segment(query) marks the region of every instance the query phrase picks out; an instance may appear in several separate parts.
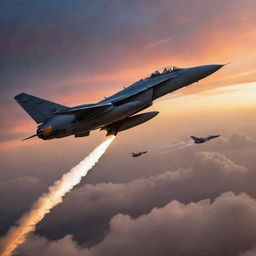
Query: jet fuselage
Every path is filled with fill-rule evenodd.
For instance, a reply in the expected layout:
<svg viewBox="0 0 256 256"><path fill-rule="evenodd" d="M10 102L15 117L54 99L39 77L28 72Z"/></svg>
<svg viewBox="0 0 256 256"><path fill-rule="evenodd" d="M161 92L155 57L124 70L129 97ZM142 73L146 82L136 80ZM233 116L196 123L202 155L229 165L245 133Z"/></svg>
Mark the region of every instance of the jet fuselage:
<svg viewBox="0 0 256 256"><path fill-rule="evenodd" d="M191 137L194 141L195 144L201 144L206 142L212 139L220 137L220 135L209 135L211 136L200 138L198 138L194 136L191 136Z"/></svg>
<svg viewBox="0 0 256 256"><path fill-rule="evenodd" d="M147 153L149 151L141 151L143 152L133 153L132 152L132 157L138 157L142 155Z"/></svg>
<svg viewBox="0 0 256 256"><path fill-rule="evenodd" d="M39 98L25 94L17 95L15 98L21 105L39 125L37 131L37 136L42 139L49 139L65 137L71 135L78 137L88 136L91 130L102 129L106 130L108 135L113 134L140 124L149 120L159 113L157 112L150 112L138 115L135 114L151 106L156 99L184 87L196 82L210 75L220 69L224 65L204 65L190 68L174 68L171 70L166 69L161 73L157 71L150 76L137 82L109 97L95 104L90 104L69 108L55 103L57 111L48 110L52 112L46 120L41 116L33 113L36 111L28 109L31 105L30 101L37 103L37 100L45 101ZM49 108L51 102L46 101L45 106ZM41 120L45 121L40 123Z"/></svg>

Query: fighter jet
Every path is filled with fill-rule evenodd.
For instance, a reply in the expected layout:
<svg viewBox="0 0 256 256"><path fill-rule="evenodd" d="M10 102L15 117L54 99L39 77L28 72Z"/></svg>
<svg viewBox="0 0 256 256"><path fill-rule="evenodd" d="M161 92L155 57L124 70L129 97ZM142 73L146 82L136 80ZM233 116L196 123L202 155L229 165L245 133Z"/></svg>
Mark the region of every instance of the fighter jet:
<svg viewBox="0 0 256 256"><path fill-rule="evenodd" d="M133 153L132 152L132 157L138 157L142 155L147 153L149 151L141 151L143 152Z"/></svg>
<svg viewBox="0 0 256 256"><path fill-rule="evenodd" d="M36 136L44 140L48 140L56 138L61 138L72 135L79 137L89 136L90 131L98 129L107 131L107 135L115 135L119 132L126 130L141 124L155 117L160 112L154 111L139 114L137 113L148 108L153 105L153 101L160 97L196 82L212 74L225 65L203 65L204 66L188 67L190 68L167 67L161 70L156 71L144 78L123 89L115 94L96 103L70 107L49 101L24 93L18 94L15 98L21 106L31 117L37 124L37 133L23 140L28 139Z"/></svg>
<svg viewBox="0 0 256 256"><path fill-rule="evenodd" d="M210 136L202 138L198 138L194 136L191 136L192 140L193 139L195 144L199 144L204 143L210 140L221 136L219 135L210 135Z"/></svg>

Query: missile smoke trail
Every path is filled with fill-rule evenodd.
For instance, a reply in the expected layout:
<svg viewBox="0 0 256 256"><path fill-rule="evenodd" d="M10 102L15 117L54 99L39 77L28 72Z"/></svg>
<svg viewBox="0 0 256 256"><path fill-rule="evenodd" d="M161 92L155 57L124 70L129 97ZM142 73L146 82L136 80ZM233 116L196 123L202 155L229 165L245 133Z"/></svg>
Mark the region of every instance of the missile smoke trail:
<svg viewBox="0 0 256 256"><path fill-rule="evenodd" d="M72 190L73 187L78 184L81 180L88 172L98 161L110 145L115 137L112 136L97 147L83 160L79 164L74 167L67 173L63 175L61 179L55 182L53 186L49 187L48 193L42 195L35 203L32 208L28 213L24 214L18 222L18 226L12 227L4 238L2 245L3 249L0 251L1 256L10 256L14 251L17 247L25 241L27 236L30 232L34 231L37 223L39 223L50 210L58 204L62 202L65 194Z"/></svg>
<svg viewBox="0 0 256 256"><path fill-rule="evenodd" d="M178 150L189 147L194 145L194 142L191 140L186 140L188 141L183 141L177 142L162 146L159 150L158 148L157 151L159 154L165 154L169 152L171 150L177 149Z"/></svg>

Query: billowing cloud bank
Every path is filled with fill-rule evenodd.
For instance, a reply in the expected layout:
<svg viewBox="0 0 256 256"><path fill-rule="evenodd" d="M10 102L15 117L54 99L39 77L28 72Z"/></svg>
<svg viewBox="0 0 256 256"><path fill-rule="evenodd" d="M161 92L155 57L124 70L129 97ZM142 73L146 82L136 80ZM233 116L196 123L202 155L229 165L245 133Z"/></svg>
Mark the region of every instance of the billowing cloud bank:
<svg viewBox="0 0 256 256"><path fill-rule="evenodd" d="M132 255L178 255L217 255L234 256L252 249L256 242L256 201L245 194L235 195L231 192L227 192L216 198L212 203L209 199L185 205L174 200L162 208L154 208L148 215L143 215L136 219L132 219L129 215L118 214L111 219L110 227L110 231L101 243L89 249L82 248L73 241L71 236L67 236L60 240L48 243L44 238L36 237L32 238L30 242L22 248L21 255L27 256L32 255L64 255L75 256L82 255L86 256L117 255L127 256ZM243 255L250 255L249 252Z"/></svg>
<svg viewBox="0 0 256 256"><path fill-rule="evenodd" d="M152 177L121 184L104 183L95 185L85 185L68 196L63 204L54 211L39 227L39 233L45 235L50 239L58 239L54 242L38 235L32 237L20 250L21 255L33 255L36 251L40 251L41 255L87 255L91 256L106 255L171 255L233 255L253 255L256 242L256 201L255 170L250 170L236 164L229 159L218 153L211 152L201 152L197 156L192 167L188 169L181 169L174 172L168 172Z"/></svg>
<svg viewBox="0 0 256 256"><path fill-rule="evenodd" d="M213 199L217 197L222 193L229 191L236 193L246 192L249 196L256 197L256 191L255 180L256 172L247 170L246 168L235 164L229 159L218 153L201 152L197 156L192 167L188 169L181 169L174 172L166 172L156 176L148 178L136 180L128 183L115 184L109 183L103 183L95 185L86 185L75 191L68 197L62 205L56 208L54 212L45 219L39 227L40 233L44 234L53 239L61 238L64 234L72 233L77 240L81 242L94 243L103 236L108 228L109 219L116 214L121 213L128 214L135 217L148 212L155 207L162 207L173 200L177 200L183 203L196 202L203 199ZM86 226L87 230L80 228L81 225Z"/></svg>

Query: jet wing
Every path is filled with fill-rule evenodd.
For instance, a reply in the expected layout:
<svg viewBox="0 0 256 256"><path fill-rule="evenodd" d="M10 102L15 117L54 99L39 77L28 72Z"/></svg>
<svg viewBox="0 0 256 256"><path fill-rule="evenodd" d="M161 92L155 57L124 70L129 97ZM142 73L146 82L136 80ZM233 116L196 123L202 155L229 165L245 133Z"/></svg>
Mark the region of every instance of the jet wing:
<svg viewBox="0 0 256 256"><path fill-rule="evenodd" d="M166 81L174 78L180 75L174 72L162 77L157 77L155 78L142 80L137 82L126 88L107 98L100 102L103 103L108 102L115 103L119 102L135 95L149 89Z"/></svg>
<svg viewBox="0 0 256 256"><path fill-rule="evenodd" d="M54 115L64 115L73 114L81 117L82 116L89 116L96 113L101 112L107 109L107 108L111 108L112 105L112 107L114 106L110 103L106 103L102 104L92 104L84 105L72 108L67 109L60 111L54 113Z"/></svg>

